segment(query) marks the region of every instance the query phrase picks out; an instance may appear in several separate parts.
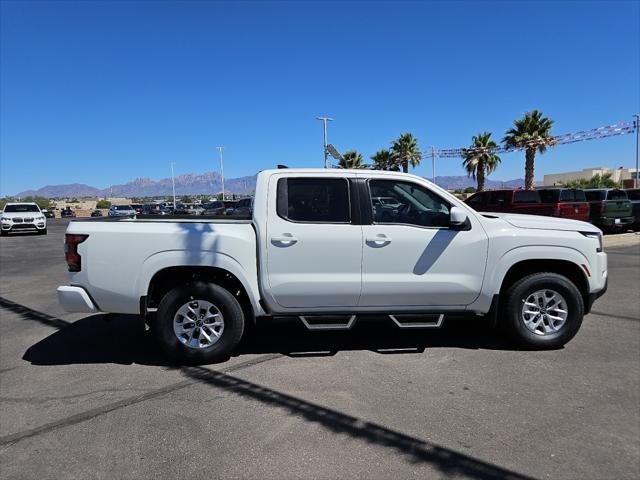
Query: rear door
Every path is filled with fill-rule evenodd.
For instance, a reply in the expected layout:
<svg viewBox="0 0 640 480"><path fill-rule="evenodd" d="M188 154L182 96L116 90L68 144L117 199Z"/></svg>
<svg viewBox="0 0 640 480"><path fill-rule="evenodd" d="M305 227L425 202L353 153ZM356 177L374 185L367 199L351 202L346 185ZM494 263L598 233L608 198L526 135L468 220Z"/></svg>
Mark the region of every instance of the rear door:
<svg viewBox="0 0 640 480"><path fill-rule="evenodd" d="M269 219L267 223L266 254L266 275L269 287L265 295L270 297L277 305L276 309L305 309L325 307L335 310L357 306L361 288L362 238L362 226L355 222L351 204L352 184L350 175L321 173L293 176L279 175L271 177L269 187Z"/></svg>

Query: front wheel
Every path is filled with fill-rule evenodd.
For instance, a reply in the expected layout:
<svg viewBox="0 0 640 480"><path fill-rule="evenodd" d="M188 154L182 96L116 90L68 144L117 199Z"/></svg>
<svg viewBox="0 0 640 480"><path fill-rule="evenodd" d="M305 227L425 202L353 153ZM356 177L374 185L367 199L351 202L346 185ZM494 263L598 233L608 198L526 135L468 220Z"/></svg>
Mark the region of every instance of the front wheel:
<svg viewBox="0 0 640 480"><path fill-rule="evenodd" d="M159 304L153 328L155 337L160 346L170 357L179 362L201 364L219 362L227 359L241 340L244 329L244 314L238 301L229 291L215 284L199 281L195 281L173 289L166 294Z"/></svg>
<svg viewBox="0 0 640 480"><path fill-rule="evenodd" d="M43 229L38 231L38 234L43 235L47 235L47 228L45 228Z"/></svg>
<svg viewBox="0 0 640 480"><path fill-rule="evenodd" d="M501 322L512 339L519 345L525 348L538 349L551 349L560 348L574 337L580 328L584 313L584 304L581 293L569 279L561 275L549 272L532 274L517 281L507 291Z"/></svg>

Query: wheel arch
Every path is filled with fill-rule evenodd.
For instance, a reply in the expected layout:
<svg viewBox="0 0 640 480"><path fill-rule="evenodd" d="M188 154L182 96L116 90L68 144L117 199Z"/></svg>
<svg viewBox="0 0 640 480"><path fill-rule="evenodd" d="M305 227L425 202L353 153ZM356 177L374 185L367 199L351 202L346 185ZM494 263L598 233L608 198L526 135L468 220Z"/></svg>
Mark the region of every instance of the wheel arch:
<svg viewBox="0 0 640 480"><path fill-rule="evenodd" d="M228 270L219 267L183 265L166 267L156 272L150 279L147 290L146 295L141 297L144 301L144 308L156 308L165 294L177 286L193 281L199 281L210 282L220 286L228 291L237 299L241 306L246 319L255 322L255 314L251 298L244 284L238 277Z"/></svg>
<svg viewBox="0 0 640 480"><path fill-rule="evenodd" d="M508 288L518 280L532 274L546 272L555 273L563 276L570 280L578 289L580 292L586 309L589 304L589 284L586 274L581 266L569 260L553 259L527 259L513 264L505 273L500 284L499 296L503 298Z"/></svg>

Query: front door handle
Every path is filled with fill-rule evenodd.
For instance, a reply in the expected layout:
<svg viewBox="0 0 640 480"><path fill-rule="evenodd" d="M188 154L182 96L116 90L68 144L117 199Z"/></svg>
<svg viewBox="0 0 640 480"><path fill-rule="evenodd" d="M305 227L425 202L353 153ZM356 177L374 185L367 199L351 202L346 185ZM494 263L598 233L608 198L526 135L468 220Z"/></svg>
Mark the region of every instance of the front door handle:
<svg viewBox="0 0 640 480"><path fill-rule="evenodd" d="M391 243L392 239L392 238L384 234L377 234L376 236L368 237L365 239L367 243L372 243L381 246L381 245L385 245Z"/></svg>
<svg viewBox="0 0 640 480"><path fill-rule="evenodd" d="M299 240L291 234L290 233L286 233L279 236L275 236L271 237L271 242L274 243L278 243L288 245L296 244L295 243Z"/></svg>

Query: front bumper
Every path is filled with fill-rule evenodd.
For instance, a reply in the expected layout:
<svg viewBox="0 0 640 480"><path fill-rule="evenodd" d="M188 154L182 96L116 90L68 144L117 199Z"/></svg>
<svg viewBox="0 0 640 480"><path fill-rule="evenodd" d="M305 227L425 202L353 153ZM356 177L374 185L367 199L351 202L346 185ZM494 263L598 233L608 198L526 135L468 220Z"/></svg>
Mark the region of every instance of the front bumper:
<svg viewBox="0 0 640 480"><path fill-rule="evenodd" d="M72 286L61 286L57 288L58 302L66 312L89 313L97 313L99 310L87 292L82 287Z"/></svg>
<svg viewBox="0 0 640 480"><path fill-rule="evenodd" d="M602 289L595 292L591 292L589 293L585 307L585 315L589 313L594 302L606 293L608 286L608 276L605 280L604 286Z"/></svg>

